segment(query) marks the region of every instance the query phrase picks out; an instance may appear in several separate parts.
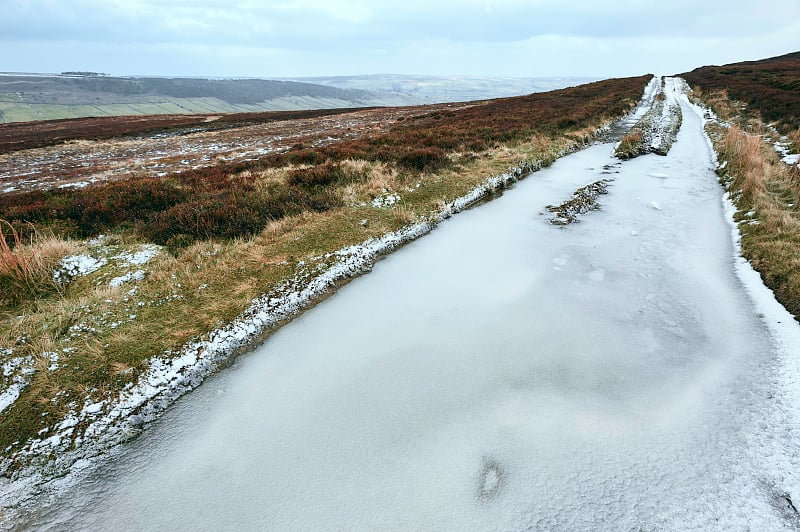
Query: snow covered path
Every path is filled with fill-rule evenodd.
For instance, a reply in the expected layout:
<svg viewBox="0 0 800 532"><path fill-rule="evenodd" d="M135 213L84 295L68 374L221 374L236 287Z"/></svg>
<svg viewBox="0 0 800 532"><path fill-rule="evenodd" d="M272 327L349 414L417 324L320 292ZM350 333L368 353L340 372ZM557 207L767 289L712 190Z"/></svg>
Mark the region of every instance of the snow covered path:
<svg viewBox="0 0 800 532"><path fill-rule="evenodd" d="M356 530L780 530L800 526L795 506L800 502L800 376L796 325L764 296L763 288L742 283L747 268L736 259L701 119L682 98L683 126L667 158L649 154L623 163L612 158L613 145L604 143L567 157L523 181L503 197L457 217L377 264L374 270L284 328L253 353L239 359L182 400L139 439L119 450L111 463L31 513L29 528L144 530L189 529ZM545 224L545 205L563 202L576 188L603 178L613 179L599 209L564 229Z"/></svg>

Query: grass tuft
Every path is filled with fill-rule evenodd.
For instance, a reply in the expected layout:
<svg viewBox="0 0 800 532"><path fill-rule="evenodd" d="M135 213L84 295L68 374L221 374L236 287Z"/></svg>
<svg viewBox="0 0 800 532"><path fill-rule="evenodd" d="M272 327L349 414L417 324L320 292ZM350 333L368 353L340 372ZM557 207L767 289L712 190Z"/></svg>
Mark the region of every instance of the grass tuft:
<svg viewBox="0 0 800 532"><path fill-rule="evenodd" d="M43 297L55 292L60 292L62 288L54 277L54 273L62 259L76 249L73 244L50 233L44 235L34 230L29 238L29 242L24 242L18 231L8 221L0 220L0 224L5 231L0 230L0 305L7 307L16 305L23 301Z"/></svg>
<svg viewBox="0 0 800 532"><path fill-rule="evenodd" d="M726 128L718 127L711 131L720 160L726 163L720 170L721 180L728 190L739 212L737 219L742 237L742 253L760 274L765 284L773 290L777 298L796 318L800 318L800 210L800 182L797 171L780 162L773 148L758 136L747 133L737 126Z"/></svg>
<svg viewBox="0 0 800 532"><path fill-rule="evenodd" d="M615 155L621 159L626 160L637 156L641 154L643 149L642 145L644 136L643 132L638 129L634 129L623 137L620 142L615 151Z"/></svg>

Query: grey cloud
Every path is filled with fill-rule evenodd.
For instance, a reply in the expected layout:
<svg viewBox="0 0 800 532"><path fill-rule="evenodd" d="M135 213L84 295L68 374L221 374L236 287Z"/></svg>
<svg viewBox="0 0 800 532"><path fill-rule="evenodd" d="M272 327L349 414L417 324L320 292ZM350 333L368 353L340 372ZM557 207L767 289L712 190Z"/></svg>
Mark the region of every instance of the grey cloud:
<svg viewBox="0 0 800 532"><path fill-rule="evenodd" d="M328 2L329 9L321 11L317 3L301 3L292 8L290 3L223 2L216 0L189 3L178 1L101 2L85 0L68 3L39 0L13 2L0 23L2 40L89 41L99 42L229 44L307 49L322 46L352 46L358 43L401 42L429 39L441 39L459 42L513 42L540 35L599 37L674 36L719 37L735 33L740 36L755 35L781 27L800 17L800 4L781 0L767 11L751 1L707 2L703 3L681 0L668 3L628 2L505 2L484 4L447 2L399 3L367 9L362 21L335 16L336 2Z"/></svg>
<svg viewBox="0 0 800 532"><path fill-rule="evenodd" d="M282 0L266 2L251 0L5 0L0 27L0 70L96 70L117 73L236 75L325 75L373 72L532 75L614 75L639 73L649 64L695 66L710 62L763 57L759 51L776 55L796 47L800 16L800 4L795 0L775 0L767 10L751 0L708 1L676 0L669 2L563 0L559 2L535 0L409 0L382 3L378 0Z"/></svg>

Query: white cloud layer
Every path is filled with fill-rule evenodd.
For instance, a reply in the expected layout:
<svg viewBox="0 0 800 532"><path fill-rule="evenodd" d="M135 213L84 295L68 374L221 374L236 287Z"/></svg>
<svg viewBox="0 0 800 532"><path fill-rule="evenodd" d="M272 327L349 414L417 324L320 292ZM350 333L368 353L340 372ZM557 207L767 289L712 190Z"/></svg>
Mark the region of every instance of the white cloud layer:
<svg viewBox="0 0 800 532"><path fill-rule="evenodd" d="M674 0L670 2L579 0L555 1L533 0L421 0L387 1L283 0L263 2L252 0L6 0L0 2L0 70L23 71L93 70L121 74L244 76L286 76L382 73L459 74L525 76L570 75L615 76L648 72L673 73L703 65L766 57L800 49L800 3L795 0L772 0L769 7L751 0L706 1Z"/></svg>

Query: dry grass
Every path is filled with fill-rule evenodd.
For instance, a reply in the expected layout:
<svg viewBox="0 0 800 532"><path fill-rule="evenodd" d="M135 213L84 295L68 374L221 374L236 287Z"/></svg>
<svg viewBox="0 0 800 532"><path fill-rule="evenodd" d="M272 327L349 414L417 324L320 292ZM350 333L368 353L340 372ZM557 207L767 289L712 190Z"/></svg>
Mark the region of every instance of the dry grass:
<svg viewBox="0 0 800 532"><path fill-rule="evenodd" d="M62 288L54 278L54 272L61 259L74 251L75 245L50 233L42 234L34 230L26 243L10 223L0 220L0 224L8 232L0 230L0 306L13 305L20 301L44 296L53 292L59 292Z"/></svg>
<svg viewBox="0 0 800 532"><path fill-rule="evenodd" d="M736 176L737 190L741 192L748 205L753 206L756 200L762 197L765 186L764 157L762 153L762 141L757 137L748 134L736 126L731 126L722 138L721 147L721 154L729 164L727 170L730 175Z"/></svg>
<svg viewBox="0 0 800 532"><path fill-rule="evenodd" d="M642 150L643 132L638 129L634 129L622 138L615 151L616 156L622 159L629 159L640 154Z"/></svg>
<svg viewBox="0 0 800 532"><path fill-rule="evenodd" d="M797 169L791 169L780 161L774 150L759 137L745 132L736 125L727 129L721 128L715 132L715 144L721 160L727 162L722 174L722 179L729 191L738 209L737 219L742 237L742 253L760 273L766 285L773 289L778 299L796 318L800 318L800 183Z"/></svg>
<svg viewBox="0 0 800 532"><path fill-rule="evenodd" d="M790 148L793 153L800 153L800 127L794 130L787 133L787 137L790 144Z"/></svg>
<svg viewBox="0 0 800 532"><path fill-rule="evenodd" d="M601 208L597 200L600 195L607 194L607 188L611 180L607 179L602 179L579 188L574 192L572 197L559 205L549 205L546 207L548 211L556 215L546 221L553 225L567 225L579 222L578 216Z"/></svg>

